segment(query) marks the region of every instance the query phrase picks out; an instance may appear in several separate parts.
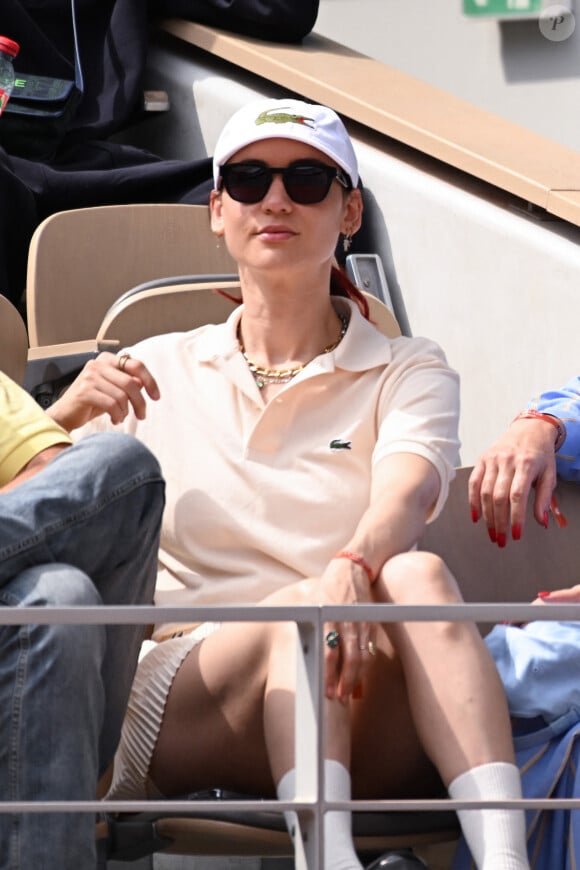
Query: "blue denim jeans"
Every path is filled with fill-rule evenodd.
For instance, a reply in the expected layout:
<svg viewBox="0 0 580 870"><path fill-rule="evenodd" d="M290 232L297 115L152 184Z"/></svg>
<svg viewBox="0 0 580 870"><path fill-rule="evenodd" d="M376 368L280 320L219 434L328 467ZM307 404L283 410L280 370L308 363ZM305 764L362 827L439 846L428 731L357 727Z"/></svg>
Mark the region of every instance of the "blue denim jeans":
<svg viewBox="0 0 580 870"><path fill-rule="evenodd" d="M156 459L138 440L122 434L94 434L62 452L39 474L0 497L0 605L9 607L117 604L151 604L154 592L159 531L164 501L164 485ZM0 801L95 800L98 776L106 769L114 756L143 634L143 626L82 626L60 625L0 626ZM94 814L8 813L0 815L0 870L58 870L93 870L97 866Z"/></svg>

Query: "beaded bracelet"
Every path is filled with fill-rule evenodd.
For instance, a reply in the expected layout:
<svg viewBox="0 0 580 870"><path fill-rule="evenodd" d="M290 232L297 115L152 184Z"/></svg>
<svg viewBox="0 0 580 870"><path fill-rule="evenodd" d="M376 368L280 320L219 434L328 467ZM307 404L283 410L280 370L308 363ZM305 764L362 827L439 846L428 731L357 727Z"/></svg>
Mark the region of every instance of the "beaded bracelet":
<svg viewBox="0 0 580 870"><path fill-rule="evenodd" d="M362 556L350 551L342 550L333 557L335 559L344 558L349 560L363 568L367 574L371 584L373 584L376 578L371 567Z"/></svg>
<svg viewBox="0 0 580 870"><path fill-rule="evenodd" d="M566 438L566 428L564 424L559 418L554 415L548 414L532 409L528 409L521 412L515 417L513 423L519 419L539 419L549 423L557 429L557 435L554 447L554 451L557 452L563 444Z"/></svg>

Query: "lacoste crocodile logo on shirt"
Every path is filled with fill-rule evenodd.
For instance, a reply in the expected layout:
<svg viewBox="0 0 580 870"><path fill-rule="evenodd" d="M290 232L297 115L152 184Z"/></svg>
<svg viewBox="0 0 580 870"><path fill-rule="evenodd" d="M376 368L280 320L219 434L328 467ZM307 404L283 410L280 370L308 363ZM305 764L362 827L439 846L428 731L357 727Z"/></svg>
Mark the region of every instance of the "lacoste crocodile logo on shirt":
<svg viewBox="0 0 580 870"><path fill-rule="evenodd" d="M352 442L338 438L331 440L329 446L331 450L352 450Z"/></svg>

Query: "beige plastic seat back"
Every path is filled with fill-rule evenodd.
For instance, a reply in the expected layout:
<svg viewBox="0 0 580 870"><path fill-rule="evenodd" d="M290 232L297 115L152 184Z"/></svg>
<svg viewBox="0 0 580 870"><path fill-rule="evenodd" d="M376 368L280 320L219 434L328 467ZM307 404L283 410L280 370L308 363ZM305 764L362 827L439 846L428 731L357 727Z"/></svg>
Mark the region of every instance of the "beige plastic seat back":
<svg viewBox="0 0 580 870"><path fill-rule="evenodd" d="M457 475L451 486L449 498L440 516L427 527L421 542L421 548L435 552L442 557L456 578L466 602L528 602L534 599L539 590L552 590L580 583L579 559L580 521L580 485L559 480L556 492L559 506L568 523L567 528L560 528L551 516L548 529L543 529L533 518L529 504L526 523L521 541L509 541L506 547L501 549L490 542L483 520L475 524L471 520L467 488L471 467L457 469Z"/></svg>
<svg viewBox="0 0 580 870"><path fill-rule="evenodd" d="M401 329L394 315L385 304L373 295L363 291L363 295L366 297L369 307L369 313L370 319L378 329L390 338L395 338L401 336Z"/></svg>
<svg viewBox="0 0 580 870"><path fill-rule="evenodd" d="M24 378L27 361L28 339L26 327L23 319L18 311L6 297L0 295L0 369L18 383L22 384Z"/></svg>
<svg viewBox="0 0 580 870"><path fill-rule="evenodd" d="M235 274L237 269L226 248L210 231L208 207L182 204L131 204L65 211L54 214L41 223L33 235L29 251L26 295L30 347L62 344L94 338L103 318L113 301L131 288L145 282L173 275L194 274Z"/></svg>
<svg viewBox="0 0 580 870"><path fill-rule="evenodd" d="M99 345L106 341L117 341L119 347L127 347L147 337L177 331L190 330L207 323L219 323L225 320L238 304L218 292L221 288L236 298L240 293L239 280L224 281L183 281L135 289L114 303L104 317L96 337Z"/></svg>
<svg viewBox="0 0 580 870"><path fill-rule="evenodd" d="M149 336L176 331L190 330L207 323L223 322L238 304L218 291L223 291L235 299L240 297L240 284L236 277L221 281L189 281L184 277L174 283L170 281L142 288L135 288L113 303L103 319L96 336L98 345L112 341L118 342L118 347L126 347ZM384 304L369 294L365 294L369 303L371 321L390 338L401 334L396 319Z"/></svg>

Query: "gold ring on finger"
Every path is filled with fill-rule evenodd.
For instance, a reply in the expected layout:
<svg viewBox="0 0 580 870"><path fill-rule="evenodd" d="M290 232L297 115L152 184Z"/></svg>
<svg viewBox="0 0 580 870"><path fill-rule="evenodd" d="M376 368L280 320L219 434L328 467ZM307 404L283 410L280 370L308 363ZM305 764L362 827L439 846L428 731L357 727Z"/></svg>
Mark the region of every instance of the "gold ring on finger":
<svg viewBox="0 0 580 870"><path fill-rule="evenodd" d="M368 651L371 656L376 656L377 652L375 642L371 640L368 643Z"/></svg>
<svg viewBox="0 0 580 870"><path fill-rule="evenodd" d="M117 363L119 371L124 371L127 361L131 358L129 354L122 354L118 359L118 363Z"/></svg>

